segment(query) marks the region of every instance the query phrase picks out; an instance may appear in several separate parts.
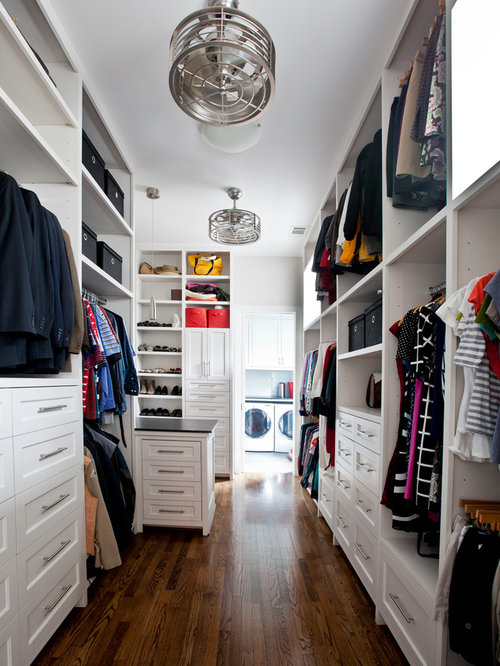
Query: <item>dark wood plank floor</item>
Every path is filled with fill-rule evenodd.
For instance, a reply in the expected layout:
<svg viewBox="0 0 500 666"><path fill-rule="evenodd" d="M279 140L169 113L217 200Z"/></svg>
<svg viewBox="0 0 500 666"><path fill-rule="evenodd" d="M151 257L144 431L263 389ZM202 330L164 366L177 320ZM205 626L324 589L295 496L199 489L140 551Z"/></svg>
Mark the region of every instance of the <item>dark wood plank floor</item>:
<svg viewBox="0 0 500 666"><path fill-rule="evenodd" d="M101 575L89 591L89 603L87 608L74 610L36 660L36 666L115 666L242 665L246 666L401 665L408 664L387 629L374 624L374 608L340 549L331 545L331 532L323 520L317 518L315 505L291 474L268 476L250 474L216 484L217 509L211 535L203 538L199 532L149 529L137 537L124 553L121 567Z"/></svg>

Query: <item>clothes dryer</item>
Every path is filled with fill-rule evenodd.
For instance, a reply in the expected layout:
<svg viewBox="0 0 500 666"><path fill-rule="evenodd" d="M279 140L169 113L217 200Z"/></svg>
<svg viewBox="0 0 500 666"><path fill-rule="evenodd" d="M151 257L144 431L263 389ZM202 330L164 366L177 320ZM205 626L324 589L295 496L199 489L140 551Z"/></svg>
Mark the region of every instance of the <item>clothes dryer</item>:
<svg viewBox="0 0 500 666"><path fill-rule="evenodd" d="M274 450L277 452L289 453L293 445L293 403L279 403L275 403L274 426Z"/></svg>
<svg viewBox="0 0 500 666"><path fill-rule="evenodd" d="M263 402L247 402L245 406L245 415L244 420L245 424L244 443L245 451L274 451L274 404Z"/></svg>

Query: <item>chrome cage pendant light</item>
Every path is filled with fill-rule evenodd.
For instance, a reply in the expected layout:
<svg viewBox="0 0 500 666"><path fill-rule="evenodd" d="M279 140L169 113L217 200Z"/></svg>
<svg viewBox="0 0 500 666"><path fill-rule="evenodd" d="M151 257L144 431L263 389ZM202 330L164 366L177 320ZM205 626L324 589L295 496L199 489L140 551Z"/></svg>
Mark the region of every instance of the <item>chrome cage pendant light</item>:
<svg viewBox="0 0 500 666"><path fill-rule="evenodd" d="M174 100L183 111L201 123L224 126L242 124L253 120L262 114L273 98L275 87L275 49L270 35L262 25L247 14L238 9L238 0L209 0L208 7L190 14L175 28L170 45L171 66L169 78L169 85Z"/></svg>
<svg viewBox="0 0 500 666"><path fill-rule="evenodd" d="M248 244L255 242L260 239L261 233L261 220L255 213L248 211L236 208L236 201L242 196L242 191L238 188L230 188L227 192L229 197L233 200L233 208L220 210L211 214L209 218L209 237L216 242L223 244L237 245Z"/></svg>

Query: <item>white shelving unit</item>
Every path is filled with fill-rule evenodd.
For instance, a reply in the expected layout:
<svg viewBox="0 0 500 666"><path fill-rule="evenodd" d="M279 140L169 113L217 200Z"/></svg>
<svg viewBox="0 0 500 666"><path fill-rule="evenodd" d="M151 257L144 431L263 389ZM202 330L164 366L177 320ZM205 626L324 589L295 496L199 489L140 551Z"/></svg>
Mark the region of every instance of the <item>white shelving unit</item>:
<svg viewBox="0 0 500 666"><path fill-rule="evenodd" d="M160 247L151 252L151 248L140 248L136 258L136 346L138 362L142 370L164 370L164 372L139 372L143 392L154 380L154 386L166 386L169 394L154 396L155 401L150 400L150 395L143 393L139 395L137 412L146 418L154 414L144 414L144 410L168 409L170 413L165 419L175 419L171 412L179 409L181 414L190 418L220 418L215 434L215 474L223 476L230 476L232 458L230 428L231 400L230 341L230 329L200 328L186 328L186 308L197 307L208 309L217 306L230 309L230 301L207 302L186 299L185 291L189 282L215 282L226 292L230 294L230 254L226 252L216 252L222 258L224 274L214 276L201 276L193 274L188 255L198 253L184 249L164 249ZM137 272L142 262L147 262L152 268L163 265L175 266L179 271L178 275L141 274ZM156 302L157 321L162 324L173 324L174 314L179 317L182 326L137 326L139 322L148 321L151 296ZM175 347L180 352L138 351L140 343L152 347L158 346ZM191 343L193 336L202 339L205 356L194 358L196 348ZM220 392L222 406L209 404L212 397L202 395L204 387L209 393ZM180 300L172 300L172 290L179 290ZM181 395L170 395L175 385L181 389ZM169 373L169 369L174 366L181 368L181 373ZM193 391L198 391L196 401L193 400ZM192 369L195 365L197 369L193 376Z"/></svg>
<svg viewBox="0 0 500 666"><path fill-rule="evenodd" d="M334 180L316 216L304 250L304 266L308 265L323 218L334 212L341 195L353 176L355 161L362 147L382 128L383 220L383 262L365 276L339 275L336 280L337 300L333 305L322 304L321 315L304 329L304 351L309 351L325 340L338 342L337 385L338 420L336 468L320 472L319 511L333 530L334 540L344 551L374 602L377 621L388 625L410 663L423 666L462 665L466 663L447 648L447 628L430 620L440 561L418 556L415 535L392 530L390 511L379 504L396 440L399 417L399 383L395 360L397 339L388 331L408 310L428 301L429 287L446 280L449 295L475 277L500 269L497 250L500 240L500 160L466 190L451 200L451 177L448 182L448 203L440 210L417 211L392 208L392 200L386 196L385 156L390 108L404 74L438 12L438 3L414 0L374 92L369 95L359 120L353 127L348 149L337 158ZM446 378L440 558L442 558L461 497L500 499L498 466L466 462L449 453L447 443L453 441L463 382L452 361L457 342L450 331L446 331ZM362 312L382 294L383 343L352 352L348 351L348 321ZM374 411L363 404L369 374L382 371L382 408ZM447 11L447 25L450 30L453 1ZM358 440L358 432L370 432L363 441ZM362 476L369 469L377 483L368 475ZM470 50L472 44L463 44L462 48ZM326 454L320 448L320 462ZM448 159L448 175L453 169Z"/></svg>

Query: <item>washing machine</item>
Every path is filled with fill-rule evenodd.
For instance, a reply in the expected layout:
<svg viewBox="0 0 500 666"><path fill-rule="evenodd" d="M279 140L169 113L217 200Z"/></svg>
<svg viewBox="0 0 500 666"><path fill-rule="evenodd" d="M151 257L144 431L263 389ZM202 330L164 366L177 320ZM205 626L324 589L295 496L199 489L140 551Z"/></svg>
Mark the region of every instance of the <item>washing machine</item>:
<svg viewBox="0 0 500 666"><path fill-rule="evenodd" d="M245 425L244 440L244 451L258 451L263 452L274 451L274 404L263 402L246 402L245 406L244 427Z"/></svg>
<svg viewBox="0 0 500 666"><path fill-rule="evenodd" d="M289 453L289 452L293 445L293 402L285 403L275 403L274 428L274 444L276 452Z"/></svg>

